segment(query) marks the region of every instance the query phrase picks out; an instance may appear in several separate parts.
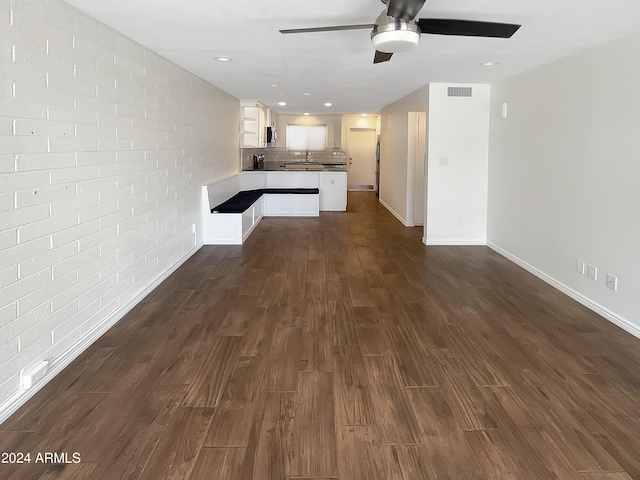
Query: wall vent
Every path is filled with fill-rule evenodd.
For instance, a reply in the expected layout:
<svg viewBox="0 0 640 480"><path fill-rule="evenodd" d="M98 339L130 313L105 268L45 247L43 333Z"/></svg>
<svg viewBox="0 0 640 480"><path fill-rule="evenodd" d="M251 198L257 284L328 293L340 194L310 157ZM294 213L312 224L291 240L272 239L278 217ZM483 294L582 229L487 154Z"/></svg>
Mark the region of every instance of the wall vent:
<svg viewBox="0 0 640 480"><path fill-rule="evenodd" d="M448 97L471 97L472 95L472 87L448 87Z"/></svg>

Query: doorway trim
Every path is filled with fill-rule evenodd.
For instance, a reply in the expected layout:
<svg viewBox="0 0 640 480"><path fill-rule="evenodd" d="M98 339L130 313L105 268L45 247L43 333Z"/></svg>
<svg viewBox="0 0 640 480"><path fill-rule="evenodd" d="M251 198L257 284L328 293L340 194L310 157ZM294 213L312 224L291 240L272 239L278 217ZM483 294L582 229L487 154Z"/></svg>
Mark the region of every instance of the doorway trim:
<svg viewBox="0 0 640 480"><path fill-rule="evenodd" d="M349 173L347 173L347 191L375 191L375 154L371 161L371 173L373 180L373 184L355 185L349 185ZM351 132L369 132L373 133L376 140L376 143L373 142L374 152L377 141L378 132L376 128L366 127L350 127L347 132L347 140L346 144L347 150L347 154L349 158L349 171L351 168L350 136Z"/></svg>
<svg viewBox="0 0 640 480"><path fill-rule="evenodd" d="M426 154L427 130L426 126L428 120L425 111L413 111L408 112L407 125L407 167L406 200L406 226L416 227L414 210L416 190L415 187L415 166L418 161L419 135L423 133L425 144L425 156ZM421 161L425 162L424 188L425 196L425 213L423 223L426 229L426 206L427 192L426 188L427 182L427 160L426 157ZM419 131L419 126L418 118L421 114L425 116L425 124L421 126L424 130Z"/></svg>

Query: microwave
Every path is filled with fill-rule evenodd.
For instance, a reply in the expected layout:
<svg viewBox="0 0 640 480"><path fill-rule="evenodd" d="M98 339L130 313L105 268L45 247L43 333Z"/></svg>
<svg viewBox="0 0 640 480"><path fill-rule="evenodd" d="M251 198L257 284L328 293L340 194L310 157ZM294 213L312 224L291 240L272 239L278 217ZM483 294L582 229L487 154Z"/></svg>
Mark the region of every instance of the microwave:
<svg viewBox="0 0 640 480"><path fill-rule="evenodd" d="M274 127L266 127L266 142L267 144L276 143L277 141L277 129Z"/></svg>

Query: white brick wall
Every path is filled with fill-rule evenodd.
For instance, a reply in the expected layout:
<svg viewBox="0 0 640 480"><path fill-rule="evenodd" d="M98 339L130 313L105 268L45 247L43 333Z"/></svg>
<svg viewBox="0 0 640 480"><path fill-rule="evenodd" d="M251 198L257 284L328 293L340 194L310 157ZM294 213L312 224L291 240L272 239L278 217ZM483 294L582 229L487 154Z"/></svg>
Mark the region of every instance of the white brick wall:
<svg viewBox="0 0 640 480"><path fill-rule="evenodd" d="M0 407L19 392L19 372L44 359L52 362L162 275L193 248L191 224L196 223L200 233L199 186L237 172L239 161L238 137L239 101L58 0L0 0Z"/></svg>

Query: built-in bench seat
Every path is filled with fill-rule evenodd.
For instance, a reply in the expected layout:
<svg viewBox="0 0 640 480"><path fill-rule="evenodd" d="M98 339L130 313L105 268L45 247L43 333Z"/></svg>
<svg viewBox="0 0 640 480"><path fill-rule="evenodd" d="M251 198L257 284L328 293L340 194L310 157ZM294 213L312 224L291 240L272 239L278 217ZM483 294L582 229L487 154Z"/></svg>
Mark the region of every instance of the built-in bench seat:
<svg viewBox="0 0 640 480"><path fill-rule="evenodd" d="M241 191L229 199L217 206L211 209L211 213L241 213L245 211L259 199L264 194L284 194L301 195L299 194L315 195L319 195L319 188L266 188L254 190Z"/></svg>
<svg viewBox="0 0 640 480"><path fill-rule="evenodd" d="M292 172L277 172L268 177L267 172L252 173L250 174L238 174L210 185L202 186L203 243L210 245L238 245L243 243L264 216L319 216L319 182L317 176L309 175L299 176Z"/></svg>

